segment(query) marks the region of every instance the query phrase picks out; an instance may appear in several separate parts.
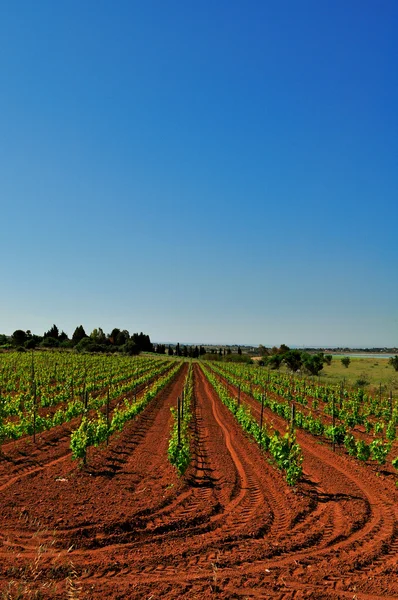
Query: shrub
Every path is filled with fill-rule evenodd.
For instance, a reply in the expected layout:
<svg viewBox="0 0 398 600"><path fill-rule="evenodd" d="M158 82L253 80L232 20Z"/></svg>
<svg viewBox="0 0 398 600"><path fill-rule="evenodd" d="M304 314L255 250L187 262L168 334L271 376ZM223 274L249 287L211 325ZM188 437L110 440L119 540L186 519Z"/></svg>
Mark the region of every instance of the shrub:
<svg viewBox="0 0 398 600"><path fill-rule="evenodd" d="M58 340L52 337L45 337L39 346L47 348L52 348L59 347L60 344Z"/></svg>

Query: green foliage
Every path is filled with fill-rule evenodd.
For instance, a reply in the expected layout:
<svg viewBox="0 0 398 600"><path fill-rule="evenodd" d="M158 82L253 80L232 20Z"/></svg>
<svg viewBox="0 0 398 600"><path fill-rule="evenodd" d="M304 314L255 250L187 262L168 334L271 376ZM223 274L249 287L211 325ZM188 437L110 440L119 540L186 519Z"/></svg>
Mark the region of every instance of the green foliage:
<svg viewBox="0 0 398 600"><path fill-rule="evenodd" d="M271 436L269 444L269 450L280 469L286 471L286 480L289 485L295 485L302 476L302 454L299 445L295 442L295 438L290 436L288 432L282 437L277 430L273 435Z"/></svg>
<svg viewBox="0 0 398 600"><path fill-rule="evenodd" d="M396 437L396 424L394 419L391 419L388 423L386 431L386 436L389 441L394 441Z"/></svg>
<svg viewBox="0 0 398 600"><path fill-rule="evenodd" d="M76 328L72 336L72 341L74 345L78 344L82 339L87 337L87 335L82 325L81 325L77 327Z"/></svg>
<svg viewBox="0 0 398 600"><path fill-rule="evenodd" d="M382 422L375 422L374 425L374 434L376 435L382 433L384 429L384 423Z"/></svg>
<svg viewBox="0 0 398 600"><path fill-rule="evenodd" d="M55 339L58 340L59 336L59 331L58 327L54 324L51 329L43 334L43 338L45 338L50 337Z"/></svg>
<svg viewBox="0 0 398 600"><path fill-rule="evenodd" d="M352 434L348 433L347 433L344 438L344 445L347 451L350 456L356 457L357 453L357 449L354 436Z"/></svg>
<svg viewBox="0 0 398 600"><path fill-rule="evenodd" d="M75 459L82 459L85 464L87 449L91 446L97 446L103 442L116 431L121 431L126 423L142 411L146 406L173 377L183 364L179 363L172 368L164 375L156 380L146 392L139 402L125 400L124 406L117 406L114 411L112 419L108 428L107 423L103 414L98 411L96 420L83 416L81 424L78 429L73 431L71 435L71 443L72 457Z"/></svg>
<svg viewBox="0 0 398 600"><path fill-rule="evenodd" d="M176 468L180 476L183 475L190 462L190 448L189 425L192 417L191 408L191 404L193 396L193 373L191 364L184 385L184 413L180 423L180 444L178 438L178 412L175 408L171 408L173 419L173 424L170 437L168 449L168 457L170 461Z"/></svg>
<svg viewBox="0 0 398 600"><path fill-rule="evenodd" d="M86 455L88 447L93 446L97 446L106 440L109 432L104 416L99 412L96 419L90 419L86 416L83 416L79 429L72 431L70 444L73 459L82 459L84 464L86 461Z"/></svg>
<svg viewBox="0 0 398 600"><path fill-rule="evenodd" d="M122 348L123 353L127 354L131 356L138 355L140 352L139 346L132 340L128 340L122 347L121 350Z"/></svg>
<svg viewBox="0 0 398 600"><path fill-rule="evenodd" d="M369 459L370 455L370 448L368 444L366 444L366 442L362 440L357 440L356 443L356 450L357 458L362 461L365 461Z"/></svg>
<svg viewBox="0 0 398 600"><path fill-rule="evenodd" d="M38 340L33 337L25 341L24 347L28 350L30 350L36 348L39 342L38 341Z"/></svg>
<svg viewBox="0 0 398 600"><path fill-rule="evenodd" d="M94 436L94 426L93 422L84 416L78 429L74 430L71 435L70 445L72 452L72 459L82 459L84 463L86 459L87 448L94 444L92 443Z"/></svg>
<svg viewBox="0 0 398 600"><path fill-rule="evenodd" d="M370 454L372 459L377 461L381 465L385 464L387 455L391 448L391 443L384 443L382 439L376 439L371 442L370 447Z"/></svg>
<svg viewBox="0 0 398 600"><path fill-rule="evenodd" d="M312 375L317 376L323 368L324 362L324 357L323 353L313 354L306 353L302 353L302 357L303 365L305 369L308 373Z"/></svg>
<svg viewBox="0 0 398 600"><path fill-rule="evenodd" d="M282 363L283 358L282 355L278 354L273 354L266 359L266 364L270 366L272 370L278 370L280 367Z"/></svg>
<svg viewBox="0 0 398 600"><path fill-rule="evenodd" d="M46 348L55 348L59 347L60 343L59 343L58 339L57 339L53 337L45 337L41 343L40 346Z"/></svg>
<svg viewBox="0 0 398 600"><path fill-rule="evenodd" d="M349 365L351 361L350 357L349 357L346 356L341 358L341 362L344 367L348 368Z"/></svg>
<svg viewBox="0 0 398 600"><path fill-rule="evenodd" d="M86 337L81 338L77 344L75 346L75 350L78 352L85 352L83 351L90 352L91 348L95 347L95 345L90 337L84 336Z"/></svg>
<svg viewBox="0 0 398 600"><path fill-rule="evenodd" d="M289 485L295 485L302 475L302 455L301 450L294 437L291 437L288 432L282 437L277 430L270 434L265 427L261 429L257 421L251 414L249 407L243 405L242 402L239 406L236 399L231 397L226 387L220 383L215 374L211 372L203 365L201 365L203 372L217 393L221 400L235 416L244 431L253 436L256 441L263 449L268 451L274 459L278 467L285 472L286 480ZM289 415L289 405L287 412Z"/></svg>
<svg viewBox="0 0 398 600"><path fill-rule="evenodd" d="M397 370L398 372L398 355L393 356L395 357L390 357L389 362L390 365L392 365L396 372Z"/></svg>
<svg viewBox="0 0 398 600"><path fill-rule="evenodd" d="M369 379L366 373L362 373L357 379L355 383L356 386L361 387L367 386L369 383Z"/></svg>
<svg viewBox="0 0 398 600"><path fill-rule="evenodd" d="M328 438L335 443L339 445L340 445L344 442L345 436L345 429L344 425L340 424L338 425L331 425L326 427L325 430L325 434L327 438Z"/></svg>
<svg viewBox="0 0 398 600"><path fill-rule="evenodd" d="M11 338L13 345L17 347L19 346L23 346L27 339L27 336L25 331L21 330L17 330L12 334Z"/></svg>
<svg viewBox="0 0 398 600"><path fill-rule="evenodd" d="M283 357L283 361L286 365L291 371L295 372L299 370L302 364L302 353L298 350L290 350L284 354Z"/></svg>

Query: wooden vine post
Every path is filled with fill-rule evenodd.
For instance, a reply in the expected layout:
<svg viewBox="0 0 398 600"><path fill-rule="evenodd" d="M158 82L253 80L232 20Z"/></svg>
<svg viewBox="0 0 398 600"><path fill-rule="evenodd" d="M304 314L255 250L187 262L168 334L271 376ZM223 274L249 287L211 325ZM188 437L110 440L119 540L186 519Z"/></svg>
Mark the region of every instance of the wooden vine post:
<svg viewBox="0 0 398 600"><path fill-rule="evenodd" d="M295 405L293 401L291 404L291 408L290 427L290 436L292 440L294 436L295 426Z"/></svg>
<svg viewBox="0 0 398 600"><path fill-rule="evenodd" d="M106 445L108 445L109 436L110 416L110 394L109 385L108 388L107 393L106 412L107 434L106 435Z"/></svg>
<svg viewBox="0 0 398 600"><path fill-rule="evenodd" d="M178 395L177 408L177 413L178 433L178 447L182 446L181 445L181 400L179 396Z"/></svg>
<svg viewBox="0 0 398 600"><path fill-rule="evenodd" d="M265 398L265 394L262 394L261 400L261 404L260 423L260 434L262 438L263 421L264 405Z"/></svg>
<svg viewBox="0 0 398 600"><path fill-rule="evenodd" d="M333 430L332 439L332 447L334 453L335 451L335 397L333 393L332 396L332 432Z"/></svg>
<svg viewBox="0 0 398 600"><path fill-rule="evenodd" d="M36 422L37 404L36 383L37 382L33 381L33 442L36 443Z"/></svg>
<svg viewBox="0 0 398 600"><path fill-rule="evenodd" d="M31 357L32 361L31 366L31 386L33 401L33 443L36 443L36 422L37 400L36 385L35 378L34 361L33 348Z"/></svg>

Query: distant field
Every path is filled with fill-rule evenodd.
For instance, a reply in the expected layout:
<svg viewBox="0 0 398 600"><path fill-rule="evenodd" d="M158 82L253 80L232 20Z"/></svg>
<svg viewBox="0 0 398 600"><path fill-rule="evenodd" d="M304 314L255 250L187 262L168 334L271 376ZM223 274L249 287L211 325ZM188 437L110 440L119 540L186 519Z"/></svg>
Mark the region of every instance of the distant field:
<svg viewBox="0 0 398 600"><path fill-rule="evenodd" d="M335 356L330 366L325 365L321 377L321 381L340 381L345 378L347 384L353 386L357 387L362 379L368 382L364 387L366 389L375 388L379 388L381 382L383 388L394 392L398 392L398 374L386 358L360 358L350 357L351 361L348 368L344 367L341 362L341 356Z"/></svg>
<svg viewBox="0 0 398 600"><path fill-rule="evenodd" d="M389 360L385 358L355 357L350 356L351 361L348 368L344 367L341 362L341 357L350 355L343 355L333 356L332 364L329 366L325 364L318 380L323 383L328 383L340 382L345 378L345 386L354 388L363 387L365 391L372 392L379 391L381 383L383 396L391 390L396 398L398 394L398 372L389 364ZM281 372L289 372L286 368L282 367Z"/></svg>

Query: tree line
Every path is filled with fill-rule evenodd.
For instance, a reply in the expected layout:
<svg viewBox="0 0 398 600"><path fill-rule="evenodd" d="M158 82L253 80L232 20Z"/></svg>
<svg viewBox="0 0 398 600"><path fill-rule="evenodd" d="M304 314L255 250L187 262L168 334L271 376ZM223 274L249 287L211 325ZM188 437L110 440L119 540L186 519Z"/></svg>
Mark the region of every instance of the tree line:
<svg viewBox="0 0 398 600"><path fill-rule="evenodd" d="M49 330L40 335L34 334L29 330L25 330L18 329L9 337L0 333L0 349L15 348L22 351L37 348L73 348L78 351L97 352L112 352L119 351L133 355L144 351L153 352L154 348L149 335L142 333L134 333L130 335L129 331L125 329L114 328L110 333L106 334L102 328L96 328L88 335L82 325L76 327L73 334L70 338L54 324Z"/></svg>
<svg viewBox="0 0 398 600"><path fill-rule="evenodd" d="M304 371L312 375L318 375L323 368L324 364L330 365L332 360L332 355L325 355L322 351L314 354L308 352L296 349L291 349L283 343L279 348L275 347L268 349L260 345L259 349L263 359L263 363L273 369L279 369L283 364L293 372Z"/></svg>

